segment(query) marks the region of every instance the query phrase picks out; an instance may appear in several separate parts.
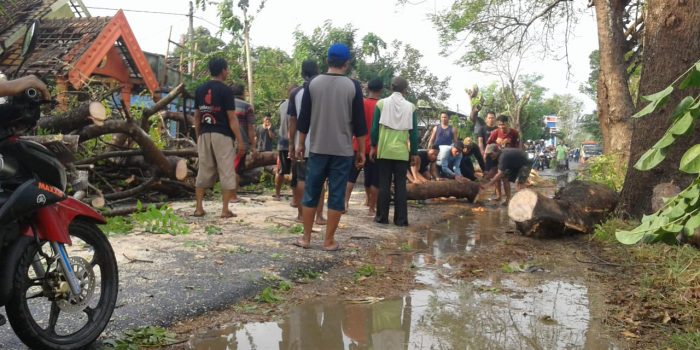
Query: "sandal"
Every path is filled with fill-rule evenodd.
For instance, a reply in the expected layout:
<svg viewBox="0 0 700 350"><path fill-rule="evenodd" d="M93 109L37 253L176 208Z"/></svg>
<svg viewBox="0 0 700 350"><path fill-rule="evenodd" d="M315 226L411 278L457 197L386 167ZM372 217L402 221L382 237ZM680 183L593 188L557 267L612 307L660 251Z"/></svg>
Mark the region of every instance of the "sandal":
<svg viewBox="0 0 700 350"><path fill-rule="evenodd" d="M310 248L310 244L305 244L301 241L299 240L297 240L293 242L292 245L305 249L309 249Z"/></svg>
<svg viewBox="0 0 700 350"><path fill-rule="evenodd" d="M338 242L337 241L335 245L328 248L324 247L323 250L327 252L334 252L343 250Z"/></svg>

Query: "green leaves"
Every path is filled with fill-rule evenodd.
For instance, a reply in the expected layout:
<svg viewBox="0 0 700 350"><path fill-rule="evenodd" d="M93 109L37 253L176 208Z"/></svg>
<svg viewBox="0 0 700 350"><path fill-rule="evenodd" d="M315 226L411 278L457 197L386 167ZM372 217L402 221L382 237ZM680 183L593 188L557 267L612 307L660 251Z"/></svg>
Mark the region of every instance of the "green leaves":
<svg viewBox="0 0 700 350"><path fill-rule="evenodd" d="M646 171L652 169L662 162L665 158L665 153L664 149L653 148L644 153L634 166L637 170Z"/></svg>
<svg viewBox="0 0 700 350"><path fill-rule="evenodd" d="M642 97L645 100L651 102L641 110L631 117L633 118L638 118L649 114L665 104L667 100L670 95L674 90L673 86L668 86L667 88L661 91L654 94Z"/></svg>
<svg viewBox="0 0 700 350"><path fill-rule="evenodd" d="M683 135L687 133L691 128L693 124L694 119L690 113L685 113L684 116L675 122L673 124L669 130L672 134L677 135Z"/></svg>
<svg viewBox="0 0 700 350"><path fill-rule="evenodd" d="M688 75L683 81L680 85L679 87L681 90L685 89L689 87L696 87L694 88L700 87L700 61L695 64L694 69L691 69L690 73Z"/></svg>
<svg viewBox="0 0 700 350"><path fill-rule="evenodd" d="M683 156L680 163L680 170L687 173L692 174L696 174L700 173L700 144L697 144L689 149Z"/></svg>

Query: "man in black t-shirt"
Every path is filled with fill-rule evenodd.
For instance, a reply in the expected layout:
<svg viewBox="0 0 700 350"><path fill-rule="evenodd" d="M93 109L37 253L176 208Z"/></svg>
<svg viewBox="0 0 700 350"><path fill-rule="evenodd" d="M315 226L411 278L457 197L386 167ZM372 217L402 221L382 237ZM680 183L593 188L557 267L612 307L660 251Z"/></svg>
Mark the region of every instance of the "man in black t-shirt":
<svg viewBox="0 0 700 350"><path fill-rule="evenodd" d="M228 204L237 186L234 160L236 155L234 143L234 137L238 140L242 140L238 119L235 113L235 104L233 92L224 82L228 76L228 64L223 58L214 58L208 63L212 79L197 88L195 92L195 119L194 124L197 137L198 163L198 172L196 180L196 208L193 216L204 216L203 201L206 189L214 187L217 177L221 183L222 200L223 204L221 218L236 217L229 209ZM238 154L245 154L246 146L242 141L238 143Z"/></svg>
<svg viewBox="0 0 700 350"><path fill-rule="evenodd" d="M512 148L500 149L496 144L489 144L486 149L486 155L497 162L498 166L498 172L490 182L481 185L482 190L504 179L508 181L503 181L506 194L506 200L503 204L507 205L511 197L511 191L509 182L516 182L516 191L523 189L530 174L532 163L528 158L527 153L519 149Z"/></svg>
<svg viewBox="0 0 700 350"><path fill-rule="evenodd" d="M423 183L438 178L435 163L437 159L439 151L439 146L435 146L428 150L419 150L418 153L420 160L419 164L414 164L410 166L407 176L408 183Z"/></svg>

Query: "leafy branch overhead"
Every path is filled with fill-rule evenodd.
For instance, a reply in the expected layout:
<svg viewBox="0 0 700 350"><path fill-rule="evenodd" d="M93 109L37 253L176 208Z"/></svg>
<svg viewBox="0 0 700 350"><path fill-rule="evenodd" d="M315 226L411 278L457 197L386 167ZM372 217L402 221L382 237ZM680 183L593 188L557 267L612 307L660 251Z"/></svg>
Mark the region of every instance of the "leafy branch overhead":
<svg viewBox="0 0 700 350"><path fill-rule="evenodd" d="M640 241L676 243L681 235L692 236L700 226L700 144L696 144L685 151L678 168L683 172L698 175L693 183L676 196L666 200L664 207L652 215L644 216L641 225L630 231L617 231L616 236L619 241L626 244L634 244ZM685 96L675 108L671 118L672 124L661 138L654 146L641 156L634 166L638 170L647 171L656 167L665 160L668 149L682 136L692 133L695 124L700 115L700 96ZM654 94L642 97L648 104L632 117L639 118L652 114L664 106L675 89L674 85L680 81L678 89L682 91L691 88L700 88L700 62L699 60L669 86L663 90Z"/></svg>

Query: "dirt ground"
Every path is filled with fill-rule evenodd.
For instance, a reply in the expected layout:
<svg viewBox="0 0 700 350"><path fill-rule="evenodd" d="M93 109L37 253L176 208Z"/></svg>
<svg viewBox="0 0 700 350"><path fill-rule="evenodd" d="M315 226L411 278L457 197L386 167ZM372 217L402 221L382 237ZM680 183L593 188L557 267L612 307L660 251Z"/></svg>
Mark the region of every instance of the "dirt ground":
<svg viewBox="0 0 700 350"><path fill-rule="evenodd" d="M484 195L481 202L476 204L460 203L453 201L436 201L426 204L413 204L410 209L411 227L407 230L401 230L391 226L384 227L372 222L361 205L362 193L354 193L350 215L343 217L343 226L340 231L341 243L351 249L340 253L341 263L322 274L320 278L311 281L295 282L291 291L284 294L284 300L277 304L260 303L251 298L226 308L197 317L181 320L170 328L185 342L191 335L240 323L279 320L294 306L313 299L334 296L348 300L360 300L370 298L388 298L402 295L410 290L424 287L415 280L415 269L411 262L415 250L411 240L426 234L438 222L467 213L474 216L485 215L490 211L506 211L505 207L486 201ZM617 272L612 266L600 263L601 247L586 236L577 236L554 240L537 240L520 236L515 231L514 227L509 225L480 238L479 248L467 256L452 257L447 261L437 263L448 263L458 271L452 276L468 282L489 278L496 281L513 277L513 273L503 266L511 262L518 262L544 269L549 279L576 277L588 287L592 325L589 331L611 340L621 349L634 348L645 343L638 337L625 337L624 329L610 321L615 317L609 310L610 297L619 287L614 283L619 280ZM362 265L377 266L377 276L358 281L353 274ZM250 218L256 224L269 224L270 220ZM187 348L183 343L170 347L176 349ZM553 188L544 188L543 192L552 192ZM346 239L349 232L351 236L358 239Z"/></svg>

